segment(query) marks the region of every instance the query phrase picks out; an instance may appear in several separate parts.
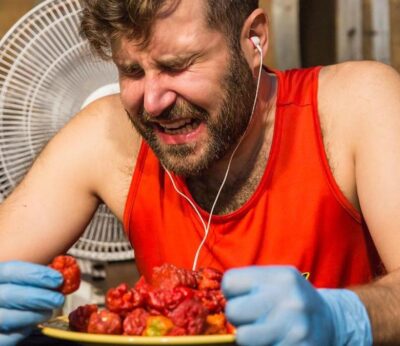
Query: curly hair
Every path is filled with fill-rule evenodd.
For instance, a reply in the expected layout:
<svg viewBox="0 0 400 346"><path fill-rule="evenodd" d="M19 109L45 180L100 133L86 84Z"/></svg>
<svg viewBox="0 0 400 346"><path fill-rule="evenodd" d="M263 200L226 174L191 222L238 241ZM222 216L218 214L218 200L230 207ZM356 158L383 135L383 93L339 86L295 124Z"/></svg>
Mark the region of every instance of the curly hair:
<svg viewBox="0 0 400 346"><path fill-rule="evenodd" d="M110 47L122 37L135 40L142 46L146 46L149 42L154 21L169 15L177 8L181 0L80 0L83 8L81 26L82 37L87 38L93 51L103 59L110 59ZM210 28L221 32L225 35L230 46L236 50L240 48L239 38L244 21L258 6L258 0L204 0L207 11L205 21Z"/></svg>

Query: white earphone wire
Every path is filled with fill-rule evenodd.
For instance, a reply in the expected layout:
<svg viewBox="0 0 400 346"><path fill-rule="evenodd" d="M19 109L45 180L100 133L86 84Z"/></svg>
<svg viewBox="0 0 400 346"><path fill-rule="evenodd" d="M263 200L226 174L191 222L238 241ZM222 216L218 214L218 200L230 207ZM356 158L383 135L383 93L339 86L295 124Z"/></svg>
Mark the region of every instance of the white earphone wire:
<svg viewBox="0 0 400 346"><path fill-rule="evenodd" d="M196 213L200 220L202 224L204 229L207 227L199 211L195 205L191 200L190 198L186 196L183 192L179 190L170 172L164 167L165 170L169 177L176 192L182 197L187 200L187 202L191 205L193 209Z"/></svg>
<svg viewBox="0 0 400 346"><path fill-rule="evenodd" d="M203 226L205 232L202 240L195 254L194 261L193 260L192 270L196 270L200 253L202 248L206 241L208 236L212 218L214 210L220 195L225 184L228 176L233 158L235 154L246 134L248 130L249 126L252 121L257 102L262 71L263 64L262 63L262 50L259 44L254 45L260 54L260 65L258 73L258 77L257 81L255 97L253 104L252 110L248 125L244 133L239 140L238 143L232 153L228 162L227 169L212 206L208 217L207 226L199 211L193 202L182 192L178 189L172 176L170 172L164 167L164 168L168 175L176 192L185 199L187 200L196 213L200 220Z"/></svg>

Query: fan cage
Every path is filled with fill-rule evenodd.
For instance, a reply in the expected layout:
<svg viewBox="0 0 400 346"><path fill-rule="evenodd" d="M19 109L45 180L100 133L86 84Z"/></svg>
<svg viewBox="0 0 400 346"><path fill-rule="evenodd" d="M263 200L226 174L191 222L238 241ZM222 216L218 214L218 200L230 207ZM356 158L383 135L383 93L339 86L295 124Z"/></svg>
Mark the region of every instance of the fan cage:
<svg viewBox="0 0 400 346"><path fill-rule="evenodd" d="M91 51L88 42L81 37L79 33L81 10L79 0L45 0L18 21L0 41L0 203L18 185L39 153L56 132L68 122L71 117L79 111L87 98L100 88L118 82L118 76L115 66L94 56ZM133 251L125 236L122 225L103 203L98 209L82 236L69 251L73 255L98 261L128 260L134 257Z"/></svg>

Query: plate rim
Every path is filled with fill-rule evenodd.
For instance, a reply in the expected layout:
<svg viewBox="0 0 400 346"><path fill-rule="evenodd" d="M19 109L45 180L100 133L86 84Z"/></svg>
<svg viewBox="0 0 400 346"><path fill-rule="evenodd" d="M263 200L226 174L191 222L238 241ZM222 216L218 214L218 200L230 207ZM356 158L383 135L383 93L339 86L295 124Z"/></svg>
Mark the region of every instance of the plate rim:
<svg viewBox="0 0 400 346"><path fill-rule="evenodd" d="M236 339L235 334L205 335L166 336L153 337L149 336L134 336L118 335L96 334L92 334L59 329L43 324L39 324L42 334L51 337L59 339L88 343L110 345L120 344L121 345L161 345L165 344L176 345L186 345L219 344L234 343ZM61 316L49 321L50 322L59 320L64 322L68 320L66 316Z"/></svg>

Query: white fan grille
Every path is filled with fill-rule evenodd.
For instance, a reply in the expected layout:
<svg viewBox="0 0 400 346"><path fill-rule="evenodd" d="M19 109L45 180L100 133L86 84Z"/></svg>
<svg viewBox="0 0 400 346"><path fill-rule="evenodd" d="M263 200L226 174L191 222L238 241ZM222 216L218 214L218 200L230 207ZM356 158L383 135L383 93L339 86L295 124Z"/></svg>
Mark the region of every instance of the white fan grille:
<svg viewBox="0 0 400 346"><path fill-rule="evenodd" d="M88 43L79 36L79 28L81 8L78 0L46 0L22 18L6 35L0 42L0 201L8 195L23 177L35 158L46 143L70 118L73 114L77 113L88 96L105 85L117 82L117 71L112 63L102 61L91 54ZM81 238L70 251L73 254L85 258L108 261L128 259L133 257L132 249L126 239L121 225L104 205L99 208L90 224Z"/></svg>

